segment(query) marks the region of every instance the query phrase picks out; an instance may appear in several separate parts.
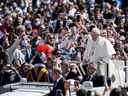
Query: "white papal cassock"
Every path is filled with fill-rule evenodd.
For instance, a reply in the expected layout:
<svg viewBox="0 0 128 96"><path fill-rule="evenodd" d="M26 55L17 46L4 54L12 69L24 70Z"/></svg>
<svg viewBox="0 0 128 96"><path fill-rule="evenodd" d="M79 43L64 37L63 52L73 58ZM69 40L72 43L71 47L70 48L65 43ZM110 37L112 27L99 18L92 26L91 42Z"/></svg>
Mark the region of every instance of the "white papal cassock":
<svg viewBox="0 0 128 96"><path fill-rule="evenodd" d="M103 37L99 36L96 41L93 41L90 34L88 37L86 51L85 49L84 55L84 59L82 60L85 60L89 62L91 62L97 64L97 72L101 74L101 75L105 75L105 77L107 72L106 67L108 63L109 65L109 77L110 76L115 73L112 72L115 70L110 70L114 68L110 68L110 66L111 66L115 67L114 66L109 64L112 64L111 61L112 55L115 54L115 50L114 50L113 46L110 41ZM102 63L97 63L100 62Z"/></svg>

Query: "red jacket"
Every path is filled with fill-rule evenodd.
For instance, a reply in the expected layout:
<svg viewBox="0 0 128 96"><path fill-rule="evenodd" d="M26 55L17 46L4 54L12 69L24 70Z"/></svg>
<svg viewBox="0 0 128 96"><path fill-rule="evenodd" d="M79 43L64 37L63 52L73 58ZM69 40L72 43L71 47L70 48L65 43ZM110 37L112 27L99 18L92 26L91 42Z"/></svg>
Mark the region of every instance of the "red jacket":
<svg viewBox="0 0 128 96"><path fill-rule="evenodd" d="M40 44L38 45L37 45L36 49L38 52L42 52L46 54L47 58L51 58L52 56L53 47L48 44Z"/></svg>

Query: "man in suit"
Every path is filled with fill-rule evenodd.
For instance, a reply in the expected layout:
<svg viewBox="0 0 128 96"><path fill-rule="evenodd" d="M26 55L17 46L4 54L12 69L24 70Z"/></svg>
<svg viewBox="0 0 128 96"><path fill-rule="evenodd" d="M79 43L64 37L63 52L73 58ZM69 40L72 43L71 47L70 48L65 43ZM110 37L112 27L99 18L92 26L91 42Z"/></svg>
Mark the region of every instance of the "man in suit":
<svg viewBox="0 0 128 96"><path fill-rule="evenodd" d="M96 64L94 64L90 63L92 64L88 64L87 68L87 72L85 76L83 78L81 82L82 83L85 81L92 81L93 83L93 87L97 87L104 86L105 82L103 81L105 81L104 76L100 75L99 76L96 72L97 68Z"/></svg>
<svg viewBox="0 0 128 96"><path fill-rule="evenodd" d="M86 68L87 68L87 72L85 76L83 78L81 82L82 83L85 81L92 81L93 83L93 87L97 87L104 86L104 77L100 75L99 76L96 72L97 68L96 64L95 64L89 63L91 64L88 64ZM77 96L91 96L90 93L91 95L91 91L87 91L83 89L80 89L80 86L78 85L76 86L75 87Z"/></svg>
<svg viewBox="0 0 128 96"><path fill-rule="evenodd" d="M61 68L57 67L54 67L53 70L52 77L53 75L54 84L53 89L49 94L48 96L65 96L65 92L64 83L65 81L62 75L62 73Z"/></svg>

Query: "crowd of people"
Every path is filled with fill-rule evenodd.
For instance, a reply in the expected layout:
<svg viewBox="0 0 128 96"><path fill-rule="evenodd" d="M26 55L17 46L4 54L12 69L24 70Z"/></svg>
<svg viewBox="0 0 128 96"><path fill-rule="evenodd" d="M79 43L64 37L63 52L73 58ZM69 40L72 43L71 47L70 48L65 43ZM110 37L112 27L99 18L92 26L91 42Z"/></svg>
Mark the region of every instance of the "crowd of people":
<svg viewBox="0 0 128 96"><path fill-rule="evenodd" d="M110 75L106 74L108 70L106 69L106 65L111 63L110 60L127 60L128 52L128 4L127 0L0 0L0 86L7 84L21 81L22 78L26 78L27 81L36 82L48 82L52 83L56 81L60 82L58 86L53 86L53 91L48 95L53 96L58 96L55 87L65 95L64 88L68 89L68 87L64 85L65 80L72 79L79 81L80 85L85 81L92 81L94 87L102 86L106 86L106 81ZM126 96L124 95L111 95L111 92L110 96ZM119 90L117 89L113 89L114 92ZM80 89L76 87L77 91ZM101 64L105 62L107 64ZM60 87L61 84L64 87Z"/></svg>

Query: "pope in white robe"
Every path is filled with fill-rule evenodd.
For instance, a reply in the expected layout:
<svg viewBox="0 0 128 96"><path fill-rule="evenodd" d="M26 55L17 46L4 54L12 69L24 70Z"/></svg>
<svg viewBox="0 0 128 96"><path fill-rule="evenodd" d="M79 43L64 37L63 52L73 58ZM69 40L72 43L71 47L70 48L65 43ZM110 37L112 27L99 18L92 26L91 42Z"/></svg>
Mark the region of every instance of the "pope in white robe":
<svg viewBox="0 0 128 96"><path fill-rule="evenodd" d="M92 28L92 29L88 37L86 49L84 53L83 63L87 62L88 63L92 63L97 64L97 73L101 74L102 75L107 76L107 64L109 65L108 70L109 68L108 72L109 70L108 74L110 78L111 76L112 75L114 70L111 70L110 65L111 63L112 65L111 61L112 55L115 54L115 50L114 50L113 46L110 41L105 38L100 36L100 30L96 27Z"/></svg>

